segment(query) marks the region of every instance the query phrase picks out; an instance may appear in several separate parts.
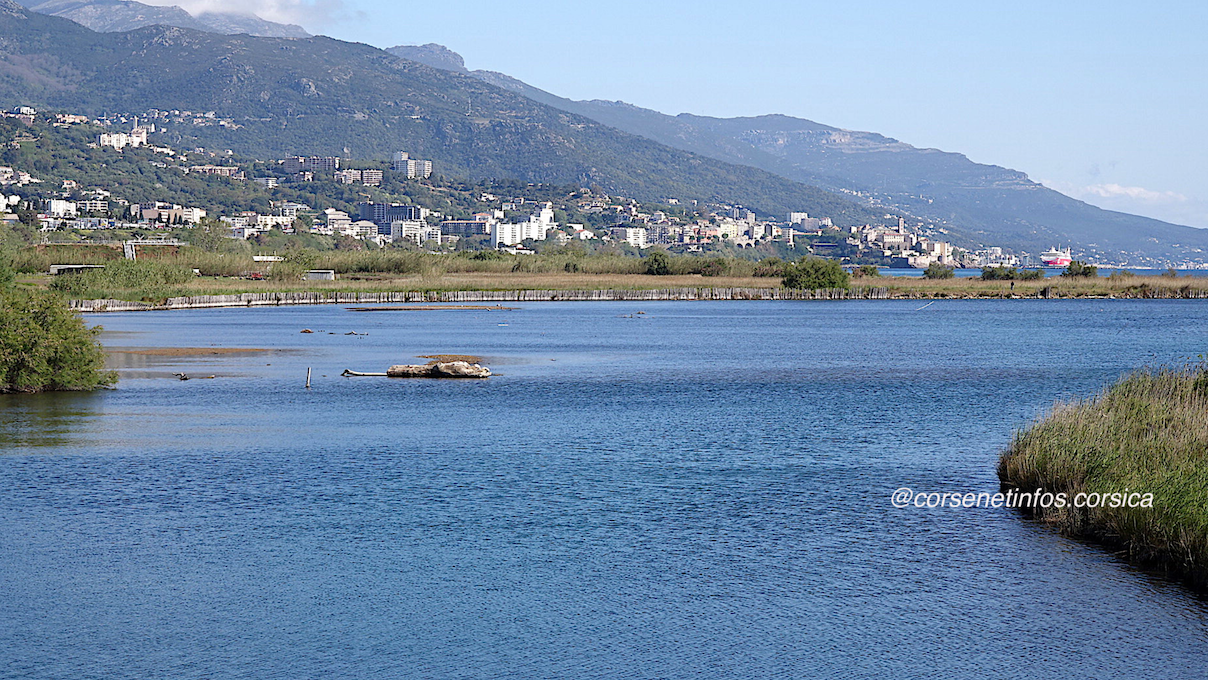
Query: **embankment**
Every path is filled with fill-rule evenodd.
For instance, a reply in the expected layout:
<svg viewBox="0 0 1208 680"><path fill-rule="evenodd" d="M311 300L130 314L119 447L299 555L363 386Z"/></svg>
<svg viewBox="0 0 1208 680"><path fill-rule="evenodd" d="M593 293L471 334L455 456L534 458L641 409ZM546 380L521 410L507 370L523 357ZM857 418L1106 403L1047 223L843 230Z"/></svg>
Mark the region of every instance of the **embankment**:
<svg viewBox="0 0 1208 680"><path fill-rule="evenodd" d="M1203 365L1179 369L1148 369L1132 373L1093 399L1058 405L1032 427L1018 433L1001 458L997 472L1005 491L1015 489L1029 494L1038 490L1066 495L1066 507L1035 507L1025 512L1071 536L1090 539L1122 551L1135 563L1159 568L1184 579L1201 590L1208 589L1208 373ZM1151 507L1102 499L1139 499L1135 494L1152 494ZM1074 500L1082 493L1082 508Z"/></svg>
<svg viewBox="0 0 1208 680"><path fill-rule="evenodd" d="M779 288L675 288L640 290L556 290L464 291L418 291L371 293L292 292L189 296L169 298L161 304L110 299L94 300L72 300L71 307L80 312L138 311L224 307L244 307L317 304L414 303L436 302L443 303L568 301L654 301L695 300L837 300L890 299L887 288L870 288L799 290Z"/></svg>

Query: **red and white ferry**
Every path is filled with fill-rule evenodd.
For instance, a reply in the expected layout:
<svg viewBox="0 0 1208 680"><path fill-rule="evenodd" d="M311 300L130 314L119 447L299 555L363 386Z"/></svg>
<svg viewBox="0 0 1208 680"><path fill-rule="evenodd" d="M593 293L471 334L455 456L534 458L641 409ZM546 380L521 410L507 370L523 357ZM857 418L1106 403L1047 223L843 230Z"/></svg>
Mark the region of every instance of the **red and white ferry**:
<svg viewBox="0 0 1208 680"><path fill-rule="evenodd" d="M1045 266L1058 267L1063 267L1069 265L1072 261L1071 250L1068 248L1061 250L1053 248L1040 254L1040 258Z"/></svg>

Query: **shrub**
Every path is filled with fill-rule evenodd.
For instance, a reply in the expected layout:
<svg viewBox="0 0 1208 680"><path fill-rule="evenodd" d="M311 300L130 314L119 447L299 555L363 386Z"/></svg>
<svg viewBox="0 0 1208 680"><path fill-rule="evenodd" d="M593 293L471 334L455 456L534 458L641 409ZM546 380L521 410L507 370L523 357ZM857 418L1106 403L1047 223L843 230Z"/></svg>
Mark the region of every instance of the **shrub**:
<svg viewBox="0 0 1208 680"><path fill-rule="evenodd" d="M0 290L12 285L15 281L15 271L12 267L8 257L0 252Z"/></svg>
<svg viewBox="0 0 1208 680"><path fill-rule="evenodd" d="M727 265L726 261L720 258L713 258L704 261L699 268L699 273L703 276L712 277L725 275L727 269Z"/></svg>
<svg viewBox="0 0 1208 680"><path fill-rule="evenodd" d="M849 288L850 284L850 276L841 266L838 261L818 258L809 258L787 266L782 281L783 285L788 288L814 290L818 289Z"/></svg>
<svg viewBox="0 0 1208 680"><path fill-rule="evenodd" d="M881 277L878 266L872 265L861 265L854 270L853 275L857 278L877 278Z"/></svg>
<svg viewBox="0 0 1208 680"><path fill-rule="evenodd" d="M666 253L662 251L653 251L646 258L647 266L646 273L650 275L664 276L671 274L670 259Z"/></svg>
<svg viewBox="0 0 1208 680"><path fill-rule="evenodd" d="M1075 260L1068 265L1060 276L1070 278L1081 277L1098 277L1097 266L1086 264L1080 261Z"/></svg>
<svg viewBox="0 0 1208 680"><path fill-rule="evenodd" d="M24 393L70 390L91 390L116 382L115 374L103 370L105 356L95 338L100 328L88 329L79 315L70 310L64 299L55 294L6 286L0 289L0 393L20 392Z"/></svg>
<svg viewBox="0 0 1208 680"><path fill-rule="evenodd" d="M779 258L775 257L770 257L759 261L756 265L754 270L753 275L757 277L783 277L785 270L785 262Z"/></svg>
<svg viewBox="0 0 1208 680"><path fill-rule="evenodd" d="M473 252L469 257L471 260L480 261L495 261L505 259L505 255L497 250L492 249L490 250L482 250Z"/></svg>
<svg viewBox="0 0 1208 680"><path fill-rule="evenodd" d="M1030 270L1019 270L1014 267L1000 266L998 267L986 267L982 269L981 279L986 281L995 280L1036 280L1044 278L1044 271L1040 269Z"/></svg>
<svg viewBox="0 0 1208 680"><path fill-rule="evenodd" d="M1001 266L996 267L982 267L981 279L986 281L997 280L1015 280L1018 276L1018 271L1015 267Z"/></svg>
<svg viewBox="0 0 1208 680"><path fill-rule="evenodd" d="M955 267L946 266L936 262L931 262L924 272L923 276L928 279L950 279L955 277Z"/></svg>

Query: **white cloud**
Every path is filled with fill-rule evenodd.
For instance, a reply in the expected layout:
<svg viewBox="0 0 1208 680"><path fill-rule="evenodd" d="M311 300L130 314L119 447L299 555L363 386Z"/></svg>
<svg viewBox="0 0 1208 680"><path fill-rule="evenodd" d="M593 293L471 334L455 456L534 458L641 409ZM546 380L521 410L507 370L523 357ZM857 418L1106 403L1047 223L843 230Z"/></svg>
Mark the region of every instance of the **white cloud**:
<svg viewBox="0 0 1208 680"><path fill-rule="evenodd" d="M320 27L325 23L347 19L350 13L344 5L343 0L142 0L148 4L163 6L178 6L195 16L202 13L226 13L247 15L252 14L273 22L300 24L309 27Z"/></svg>
<svg viewBox="0 0 1208 680"><path fill-rule="evenodd" d="M1196 196L1191 197L1172 191L1162 191L1139 187L1109 183L1085 185L1054 181L1040 181L1046 186L1069 196L1106 209L1146 216L1174 223L1203 228L1208 228L1208 199Z"/></svg>
<svg viewBox="0 0 1208 680"><path fill-rule="evenodd" d="M1120 197L1154 203L1163 203L1184 202L1188 200L1186 196L1172 191L1156 191L1140 187L1130 187L1112 183L1085 186L1075 190L1083 196L1097 196L1103 198L1113 198Z"/></svg>

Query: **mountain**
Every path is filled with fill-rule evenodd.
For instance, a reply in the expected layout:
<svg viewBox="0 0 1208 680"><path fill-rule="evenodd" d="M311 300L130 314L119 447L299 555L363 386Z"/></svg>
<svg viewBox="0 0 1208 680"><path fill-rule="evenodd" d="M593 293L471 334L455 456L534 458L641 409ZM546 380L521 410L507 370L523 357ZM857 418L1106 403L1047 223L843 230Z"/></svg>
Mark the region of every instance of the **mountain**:
<svg viewBox="0 0 1208 680"><path fill-rule="evenodd" d="M783 115L725 119L683 114L673 116L615 101L577 101L559 97L501 73L477 70L470 75L530 99L666 145L719 160L760 168L786 178L835 191L867 197L882 205L938 222L969 241L1003 246L1033 254L1057 244L1072 244L1084 257L1094 260L1122 260L1140 265L1163 261L1208 261L1208 231L1134 215L1101 209L1044 187L1021 172L997 166L976 163L961 154L916 147L876 133L846 130ZM424 62L441 68L441 61Z"/></svg>
<svg viewBox="0 0 1208 680"><path fill-rule="evenodd" d="M244 34L268 37L299 38L308 37L308 33L300 26L267 21L252 14L204 13L194 16L177 6L154 6L128 0L22 0L22 4L36 12L66 18L99 32L121 32L151 25L166 25L224 34Z"/></svg>
<svg viewBox="0 0 1208 680"><path fill-rule="evenodd" d="M468 73L461 55L441 45L434 43L430 43L423 45L402 45L389 48L385 51L403 58L421 63L437 68L462 73Z"/></svg>
<svg viewBox="0 0 1208 680"><path fill-rule="evenodd" d="M95 115L110 113L137 114L151 109L214 112L192 124L167 128L167 141L184 148L232 149L258 158L279 158L294 154L345 155L383 159L399 149L433 161L441 174L472 179L497 177L563 184L596 185L608 192L645 200L678 199L742 204L764 215L797 210L834 217L840 225L882 220L884 212L758 169L730 164L669 147L533 101L466 75L405 60L372 47L321 37L287 39L218 35L174 27L150 26L123 33L98 33L64 19L26 11L11 0L0 0L0 105L26 104Z"/></svg>

